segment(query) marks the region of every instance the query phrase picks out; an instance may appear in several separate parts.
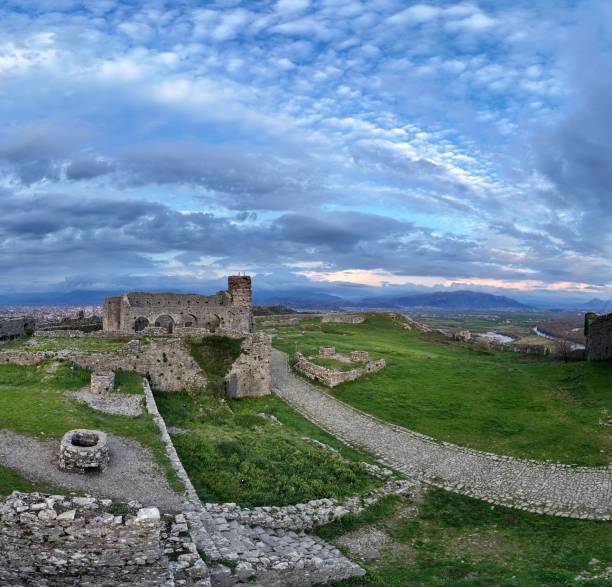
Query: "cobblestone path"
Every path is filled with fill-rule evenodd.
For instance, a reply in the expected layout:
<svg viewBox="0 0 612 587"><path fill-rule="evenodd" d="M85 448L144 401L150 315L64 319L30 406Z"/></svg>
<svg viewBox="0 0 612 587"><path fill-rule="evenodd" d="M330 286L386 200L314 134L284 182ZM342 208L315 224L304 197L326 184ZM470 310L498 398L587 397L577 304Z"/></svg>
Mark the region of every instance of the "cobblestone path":
<svg viewBox="0 0 612 587"><path fill-rule="evenodd" d="M535 512L568 517L611 520L612 516L612 468L586 468L536 462L491 454L436 441L431 438L379 420L345 404L293 374L288 368L286 354L273 349L273 390L310 420L347 443L360 447L373 454L382 462L411 478L420 480L432 485L499 504Z"/></svg>

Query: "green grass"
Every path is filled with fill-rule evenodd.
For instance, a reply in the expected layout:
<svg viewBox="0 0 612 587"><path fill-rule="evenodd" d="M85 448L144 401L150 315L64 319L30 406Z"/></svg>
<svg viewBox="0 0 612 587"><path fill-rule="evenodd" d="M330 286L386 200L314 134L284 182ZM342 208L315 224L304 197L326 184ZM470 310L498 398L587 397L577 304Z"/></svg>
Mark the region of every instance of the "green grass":
<svg viewBox="0 0 612 587"><path fill-rule="evenodd" d="M172 438L179 455L201 499L206 502L234 502L246 507L292 504L325 497L341 499L372 488L380 483L355 462L347 462L301 439L304 434L338 448L346 458L364 460L363 455L343 445L294 412L278 398L273 396L226 401L209 394L202 394L192 397L185 393L156 393L156 403L168 426L174 426L188 430L189 434L173 434ZM259 413L275 415L284 425L275 425Z"/></svg>
<svg viewBox="0 0 612 587"><path fill-rule="evenodd" d="M24 477L12 469L0 466L0 496L10 495L13 491L32 492L37 492L53 494L62 494L66 491L53 485L45 483L32 481Z"/></svg>
<svg viewBox="0 0 612 587"><path fill-rule="evenodd" d="M97 338L84 338L52 337L37 336L35 337L22 337L4 344L0 348L3 350L14 349L40 351L52 351L68 349L86 352L112 352L124 346L130 339L121 337Z"/></svg>
<svg viewBox="0 0 612 587"><path fill-rule="evenodd" d="M420 333L403 329L400 319L384 314L368 314L366 322L358 325L343 324L340 332L335 325L322 324L314 319L297 326L282 326L268 329L276 334L273 340L274 346L291 354L296 350L306 355L316 354L319 346L334 345L340 353L359 348L385 358L387 366L382 371L336 387L330 392L340 399L380 418L439 439L474 448L514 456L588 465L606 466L611 458L611 430L600 425L599 420L605 418L605 410L612 411L610 384L612 380L612 362L565 364L549 357L526 356L503 351L487 353L479 352L468 344L452 342L440 335Z"/></svg>
<svg viewBox="0 0 612 587"><path fill-rule="evenodd" d="M128 372L119 370L115 372L115 392L126 394L135 394L139 395L144 393L143 386L143 379L140 374L133 372Z"/></svg>
<svg viewBox="0 0 612 587"><path fill-rule="evenodd" d="M523 587L576 585L573 578L586 569L598 572L612 564L612 523L564 519L528 513L501 507L494 507L482 501L434 489L427 492L423 500L412 513L404 509L410 505L407 498L394 498L351 519L344 519L319 529L318 533L326 539L334 538L348 531L366 527L376 527L392 538L395 544L386 550L380 560L366 564L367 577L333 584L339 586L382 587L418 586L429 587L515 586ZM610 582L594 581L588 585L602 587ZM600 561L594 565L589 564L592 559Z"/></svg>
<svg viewBox="0 0 612 587"><path fill-rule="evenodd" d="M172 486L179 491L183 485L174 473L168 460L157 427L148 415L133 417L111 415L99 412L64 395L64 391L80 389L90 383L90 371L81 369L73 369L66 363L53 364L45 362L34 366L0 365L0 428L9 429L21 434L30 435L40 438L49 437L59 439L67 431L76 428L100 429L110 433L135 439L152 449L155 459L163 468ZM136 375L119 372L118 382L125 393L135 393Z"/></svg>
<svg viewBox="0 0 612 587"><path fill-rule="evenodd" d="M316 364L326 368L344 372L363 367L363 363L357 362L352 362L348 363L333 358L325 357L320 357L317 356L313 357L309 357L308 360Z"/></svg>
<svg viewBox="0 0 612 587"><path fill-rule="evenodd" d="M209 336L207 337L191 337L187 339L187 343L190 349L192 355L206 376L208 381L206 391L220 396L224 394L224 385L223 381L224 377L240 354L242 339L238 339L222 336Z"/></svg>

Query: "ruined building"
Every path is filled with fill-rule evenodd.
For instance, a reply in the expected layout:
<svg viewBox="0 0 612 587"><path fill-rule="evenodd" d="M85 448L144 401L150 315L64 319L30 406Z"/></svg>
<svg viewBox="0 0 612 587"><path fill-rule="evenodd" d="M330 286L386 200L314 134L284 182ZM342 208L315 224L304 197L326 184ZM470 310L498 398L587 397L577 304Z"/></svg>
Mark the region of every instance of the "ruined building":
<svg viewBox="0 0 612 587"><path fill-rule="evenodd" d="M26 334L34 330L35 325L35 321L33 318L22 316L0 316L0 340L10 340Z"/></svg>
<svg viewBox="0 0 612 587"><path fill-rule="evenodd" d="M255 331L252 307L251 277L247 276L228 276L228 289L209 296L193 294L133 292L116 297L107 297L104 302L103 315L103 330L108 331L120 331L126 333L159 333L159 329L168 333L181 334L197 334L198 332L219 333L228 332L251 333Z"/></svg>
<svg viewBox="0 0 612 587"><path fill-rule="evenodd" d="M585 315L585 327L584 332L586 339L586 357L588 361L607 360L612 360L612 313L599 316L591 312Z"/></svg>

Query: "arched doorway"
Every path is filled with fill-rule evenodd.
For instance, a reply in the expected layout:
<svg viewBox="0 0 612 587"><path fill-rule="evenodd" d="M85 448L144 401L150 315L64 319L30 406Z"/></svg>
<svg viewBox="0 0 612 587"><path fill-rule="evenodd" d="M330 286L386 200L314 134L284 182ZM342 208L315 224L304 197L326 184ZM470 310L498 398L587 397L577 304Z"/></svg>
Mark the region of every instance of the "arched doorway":
<svg viewBox="0 0 612 587"><path fill-rule="evenodd" d="M167 333L172 333L174 328L174 321L171 316L167 315L161 315L156 319L155 323L155 327L160 327L166 329Z"/></svg>
<svg viewBox="0 0 612 587"><path fill-rule="evenodd" d="M135 319L134 328L135 332L139 332L143 330L147 327L149 326L149 321L147 318L143 317L139 317Z"/></svg>
<svg viewBox="0 0 612 587"><path fill-rule="evenodd" d="M216 315L212 315L212 316L207 317L206 322L205 320L204 327L207 329L212 333L216 332L216 331L220 325L221 319L220 321L220 317Z"/></svg>
<svg viewBox="0 0 612 587"><path fill-rule="evenodd" d="M182 326L187 327L197 327L197 319L194 315L190 314L188 314L183 317L182 322Z"/></svg>

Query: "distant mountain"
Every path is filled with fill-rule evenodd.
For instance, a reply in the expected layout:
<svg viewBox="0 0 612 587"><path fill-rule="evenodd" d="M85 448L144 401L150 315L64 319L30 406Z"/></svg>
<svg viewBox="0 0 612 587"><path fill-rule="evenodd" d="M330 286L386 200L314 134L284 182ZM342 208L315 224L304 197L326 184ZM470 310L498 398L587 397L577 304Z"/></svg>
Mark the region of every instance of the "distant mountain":
<svg viewBox="0 0 612 587"><path fill-rule="evenodd" d="M593 298L587 302L579 304L576 307L580 309L593 311L599 313L603 313L607 308L609 312L612 307L612 301L605 302L607 301L597 298Z"/></svg>
<svg viewBox="0 0 612 587"><path fill-rule="evenodd" d="M472 309L476 310L495 309L519 309L529 307L508 297L466 290L447 292L438 292L383 298L365 298L360 305L373 308L392 308L421 307L445 309Z"/></svg>
<svg viewBox="0 0 612 587"><path fill-rule="evenodd" d="M322 292L297 290L279 291L272 292L255 290L253 295L255 304L261 306L280 305L289 307L295 309L340 309L349 303L341 297Z"/></svg>

